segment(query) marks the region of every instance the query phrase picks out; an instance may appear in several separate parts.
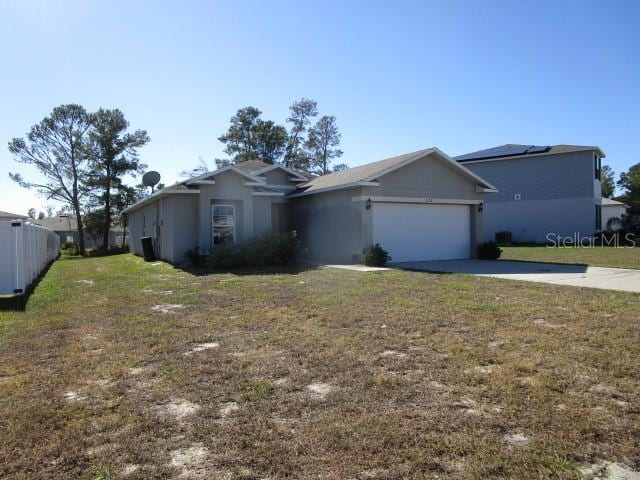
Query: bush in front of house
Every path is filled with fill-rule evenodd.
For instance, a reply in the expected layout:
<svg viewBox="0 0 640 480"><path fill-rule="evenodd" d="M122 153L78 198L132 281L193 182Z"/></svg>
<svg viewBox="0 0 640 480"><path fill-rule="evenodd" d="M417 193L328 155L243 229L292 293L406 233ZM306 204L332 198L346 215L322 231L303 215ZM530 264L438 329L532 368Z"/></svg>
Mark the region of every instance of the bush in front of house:
<svg viewBox="0 0 640 480"><path fill-rule="evenodd" d="M363 250L362 259L361 257L363 263L368 266L379 267L384 267L391 258L386 250L385 250L378 244L366 248Z"/></svg>
<svg viewBox="0 0 640 480"><path fill-rule="evenodd" d="M301 248L297 233L293 232L276 234L268 232L245 241L227 245L220 245L213 248L207 258L207 263L212 267L218 269L275 266L282 266L294 263L299 255Z"/></svg>
<svg viewBox="0 0 640 480"><path fill-rule="evenodd" d="M124 246L120 245L113 245L106 249L101 246L94 248L90 249L86 249L85 255L89 257L101 257L115 255L123 254L129 252L129 246L127 245Z"/></svg>
<svg viewBox="0 0 640 480"><path fill-rule="evenodd" d="M71 242L65 242L65 243L61 245L60 250L61 250L61 254L67 256L77 256L80 254L79 245L75 243Z"/></svg>
<svg viewBox="0 0 640 480"><path fill-rule="evenodd" d="M477 251L477 256L479 259L492 260L497 260L501 256L502 250L498 247L496 243L491 241L482 244L478 246Z"/></svg>
<svg viewBox="0 0 640 480"><path fill-rule="evenodd" d="M184 255L187 259L191 267L201 267L205 265L207 258L207 254L200 251L200 249L197 245L195 248L187 250Z"/></svg>
<svg viewBox="0 0 640 480"><path fill-rule="evenodd" d="M508 245L512 244L512 233L509 231L500 231L495 233L495 240L496 244L501 245Z"/></svg>

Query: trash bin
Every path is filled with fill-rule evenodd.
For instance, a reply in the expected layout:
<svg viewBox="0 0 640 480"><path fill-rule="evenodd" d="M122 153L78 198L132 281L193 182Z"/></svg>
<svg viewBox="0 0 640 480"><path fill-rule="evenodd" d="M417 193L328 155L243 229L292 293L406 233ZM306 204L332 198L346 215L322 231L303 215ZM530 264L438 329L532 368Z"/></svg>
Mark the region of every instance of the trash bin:
<svg viewBox="0 0 640 480"><path fill-rule="evenodd" d="M142 237L141 240L143 250L143 254L144 260L148 262L157 260L156 259L153 247L152 238L150 237Z"/></svg>

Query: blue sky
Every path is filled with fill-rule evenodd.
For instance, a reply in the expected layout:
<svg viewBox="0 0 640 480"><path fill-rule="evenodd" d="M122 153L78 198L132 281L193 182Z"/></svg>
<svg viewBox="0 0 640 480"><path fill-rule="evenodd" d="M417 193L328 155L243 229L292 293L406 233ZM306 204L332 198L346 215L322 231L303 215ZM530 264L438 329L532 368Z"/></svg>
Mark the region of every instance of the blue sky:
<svg viewBox="0 0 640 480"><path fill-rule="evenodd" d="M196 165L200 156L209 160L224 155L217 137L227 129L229 119L239 107L253 105L263 110L263 117L284 123L289 105L302 96L317 99L321 113L335 115L342 133L343 161L351 166L435 145L452 155L506 143L599 145L607 154L607 162L619 173L640 160L636 145L640 140L640 4L636 1L344 1L182 1L0 0L0 57L2 61L0 100L0 209L23 213L30 207L42 208L48 202L11 183L7 172L18 170L33 178L29 170L13 161L5 146L12 137L21 136L59 104L77 102L89 109L117 107L124 111L133 128L147 129L153 141L141 150L141 158L168 183L179 179L179 171Z"/></svg>

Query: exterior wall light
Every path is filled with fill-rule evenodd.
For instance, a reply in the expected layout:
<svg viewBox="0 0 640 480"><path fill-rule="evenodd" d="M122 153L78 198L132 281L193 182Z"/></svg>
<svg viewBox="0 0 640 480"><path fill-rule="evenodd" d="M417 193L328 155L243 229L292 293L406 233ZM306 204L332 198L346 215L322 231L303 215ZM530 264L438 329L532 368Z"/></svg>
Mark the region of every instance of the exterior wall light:
<svg viewBox="0 0 640 480"><path fill-rule="evenodd" d="M370 210L372 205L372 201L371 198L368 198L366 201L366 209L369 210Z"/></svg>
<svg viewBox="0 0 640 480"><path fill-rule="evenodd" d="M480 203L478 206L478 207L477 211L479 212L483 212L483 203Z"/></svg>

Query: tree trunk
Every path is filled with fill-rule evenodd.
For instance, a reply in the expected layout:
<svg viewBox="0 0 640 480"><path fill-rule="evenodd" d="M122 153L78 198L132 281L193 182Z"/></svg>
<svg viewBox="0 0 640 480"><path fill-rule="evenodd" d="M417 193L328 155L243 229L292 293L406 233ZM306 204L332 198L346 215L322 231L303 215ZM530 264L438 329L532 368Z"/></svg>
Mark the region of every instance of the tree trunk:
<svg viewBox="0 0 640 480"><path fill-rule="evenodd" d="M327 174L328 172L327 152L327 146L325 145L323 149L323 174Z"/></svg>
<svg viewBox="0 0 640 480"><path fill-rule="evenodd" d="M73 206L75 212L77 224L78 233L79 251L80 255L84 256L86 252L85 251L85 243L83 223L79 205L80 204L76 201Z"/></svg>
<svg viewBox="0 0 640 480"><path fill-rule="evenodd" d="M110 175L110 169L107 168L106 175L107 176L104 199L105 205L105 219L103 235L103 249L106 251L109 247L109 237L111 224L110 197L110 182L111 184Z"/></svg>
<svg viewBox="0 0 640 480"><path fill-rule="evenodd" d="M123 234L121 242L121 247L123 250L125 246L125 242L126 234L128 220L124 219L126 220L123 220Z"/></svg>

